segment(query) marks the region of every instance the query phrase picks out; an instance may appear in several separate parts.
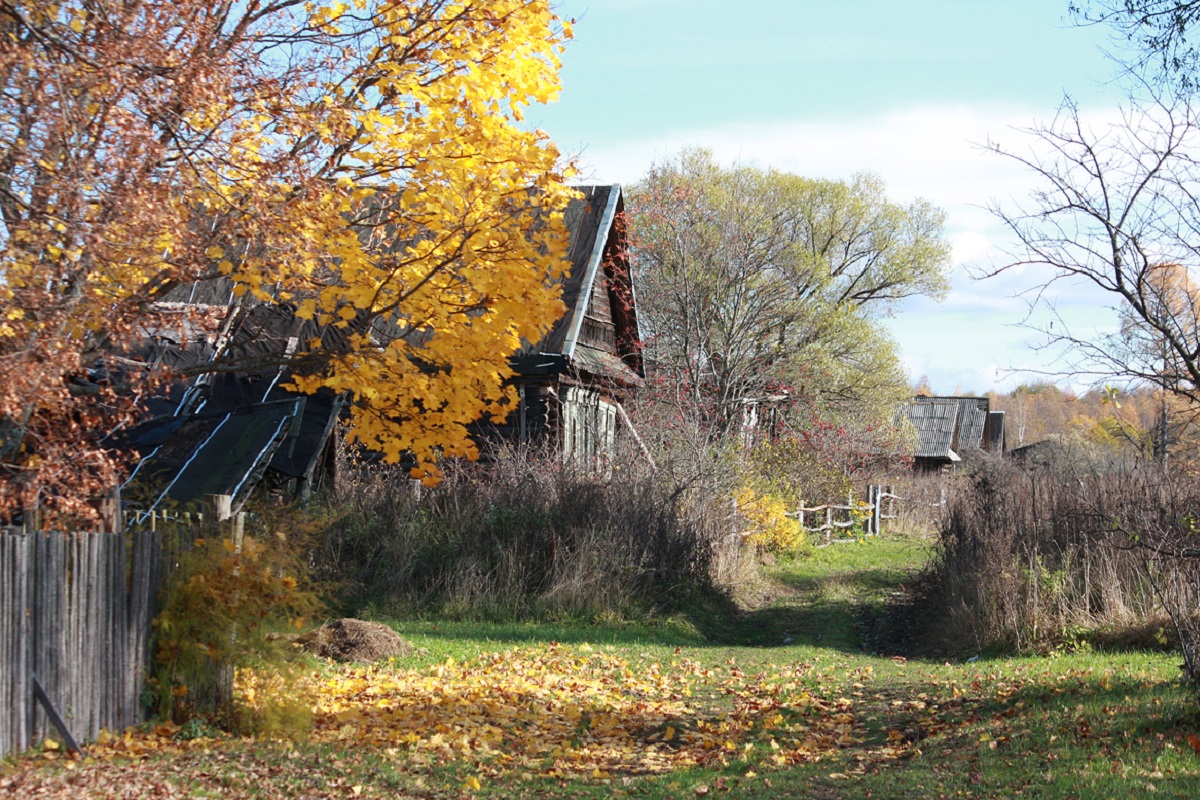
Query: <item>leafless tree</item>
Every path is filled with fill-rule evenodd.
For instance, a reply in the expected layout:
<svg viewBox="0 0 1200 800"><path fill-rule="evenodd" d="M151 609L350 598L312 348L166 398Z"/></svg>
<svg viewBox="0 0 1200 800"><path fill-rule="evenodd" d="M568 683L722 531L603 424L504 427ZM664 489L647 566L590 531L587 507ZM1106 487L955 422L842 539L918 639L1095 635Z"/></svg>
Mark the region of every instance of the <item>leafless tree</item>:
<svg viewBox="0 0 1200 800"><path fill-rule="evenodd" d="M1173 98L1142 84L1149 98L1131 104L1114 123L1090 124L1073 102L1066 101L1053 121L1027 131L1027 146L1018 149L991 142L987 148L1030 169L1038 184L1025 203L993 203L992 210L1011 232L1016 243L1008 258L992 275L1027 266L1042 268L1044 278L1033 292L1031 303L1047 308L1056 319L1044 328L1048 346L1064 346L1075 355L1067 369L1071 374L1152 384L1190 400L1200 400L1200 301L1191 272L1200 266L1200 163L1196 159L1200 137L1196 111L1186 99ZM1081 284L1102 290L1111 299L1122 323L1114 333L1094 337L1074 330L1055 312L1053 298L1057 288Z"/></svg>

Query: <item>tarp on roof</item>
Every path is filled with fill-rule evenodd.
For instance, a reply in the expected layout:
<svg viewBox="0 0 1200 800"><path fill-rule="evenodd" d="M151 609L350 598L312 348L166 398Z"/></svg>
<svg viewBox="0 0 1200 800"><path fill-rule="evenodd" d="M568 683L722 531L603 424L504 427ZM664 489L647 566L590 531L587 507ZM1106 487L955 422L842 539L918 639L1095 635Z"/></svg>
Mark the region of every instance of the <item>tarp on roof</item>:
<svg viewBox="0 0 1200 800"><path fill-rule="evenodd" d="M168 501L183 506L211 494L231 495L236 506L243 502L287 437L303 403L298 399L284 402L259 404L228 412L154 420L139 427L129 438L146 447L157 439L162 441L145 454L138 468L138 475L155 485L155 499L151 505L158 506Z"/></svg>

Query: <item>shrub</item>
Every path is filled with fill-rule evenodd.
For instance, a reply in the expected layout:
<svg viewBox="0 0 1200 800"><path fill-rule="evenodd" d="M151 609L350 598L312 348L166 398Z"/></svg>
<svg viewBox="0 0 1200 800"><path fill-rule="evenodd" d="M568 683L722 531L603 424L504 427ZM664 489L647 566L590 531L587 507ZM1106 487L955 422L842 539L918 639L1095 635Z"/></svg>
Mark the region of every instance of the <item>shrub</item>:
<svg viewBox="0 0 1200 800"><path fill-rule="evenodd" d="M280 530L258 536L247 535L239 544L213 528L210 536L185 543L175 569L165 587L160 612L155 619L155 665L149 682L159 714L181 723L204 717L227 727L247 724L254 729L279 727L269 719L253 720L238 719L232 696L232 670L246 665L268 663L286 679L285 661L290 649L286 639L276 635L283 627L302 628L306 619L319 612L321 605L304 562L302 536L285 534ZM281 707L267 710L267 717L295 717L293 710Z"/></svg>
<svg viewBox="0 0 1200 800"><path fill-rule="evenodd" d="M808 535L799 521L788 516L789 508L783 499L766 491L760 492L749 486L743 486L735 495L737 511L746 522L749 540L757 546L773 552L781 552L797 555L808 554L813 548Z"/></svg>

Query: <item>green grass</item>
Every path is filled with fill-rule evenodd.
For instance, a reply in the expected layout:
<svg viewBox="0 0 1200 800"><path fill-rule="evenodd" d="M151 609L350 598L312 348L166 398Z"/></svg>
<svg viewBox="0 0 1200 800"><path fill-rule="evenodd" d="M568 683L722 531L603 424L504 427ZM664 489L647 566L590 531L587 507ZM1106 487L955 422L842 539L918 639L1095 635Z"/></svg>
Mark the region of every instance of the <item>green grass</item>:
<svg viewBox="0 0 1200 800"><path fill-rule="evenodd" d="M0 775L23 793L76 790L128 783L111 770L158 770L163 782L190 788L191 796L290 797L354 796L399 797L679 798L709 794L743 798L809 797L818 798L1083 798L1200 796L1200 757L1186 737L1200 734L1195 700L1181 688L1176 654L1134 651L1068 653L1045 657L983 657L953 662L875 655L882 629L892 625L885 605L929 555L924 544L900 538L823 547L813 559L779 563L766 574L770 586L758 589L772 600L759 609L739 609L723 598L696 598L679 617L656 622L494 624L445 620L390 621L421 650L409 668L427 670L449 658L463 662L488 653L558 642L570 648L590 647L619 655L636 669L691 660L720 673L710 682L699 681L693 702L716 713L730 704L719 680L733 665L767 683L775 673L803 665L807 690L824 698L847 698L855 714L852 738L824 752L818 761L780 766L771 762L770 731L764 729L750 751L735 753L716 767L689 767L656 776L632 773L566 778L517 773L502 781L483 781L479 790L464 786L476 772L471 762L419 763L406 755L353 746L335 748L298 743L232 742L208 755L196 751L124 765L85 765L72 775L58 766L31 766L28 759L11 761Z"/></svg>

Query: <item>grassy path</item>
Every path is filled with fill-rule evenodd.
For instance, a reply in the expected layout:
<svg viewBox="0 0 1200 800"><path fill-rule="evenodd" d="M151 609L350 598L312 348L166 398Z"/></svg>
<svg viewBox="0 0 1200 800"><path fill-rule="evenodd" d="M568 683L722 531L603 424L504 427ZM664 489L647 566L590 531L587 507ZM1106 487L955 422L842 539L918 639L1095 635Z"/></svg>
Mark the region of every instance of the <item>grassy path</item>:
<svg viewBox="0 0 1200 800"><path fill-rule="evenodd" d="M396 623L422 650L411 664L337 668L311 663L294 685L273 687L267 675L242 683L252 705L285 697L315 709L311 733L276 740L224 738L184 740L171 727L136 732L93 747L91 759L71 763L51 752L13 760L0 769L0 797L542 797L793 797L842 798L992 797L1083 798L1200 796L1200 758L1187 737L1200 735L1192 703L1177 686L1176 656L1159 653L1068 654L949 663L873 654L874 643L894 634L881 608L926 556L920 545L901 539L825 548L814 559L773 567L752 611L698 601L687 616L654 625L495 625L441 621Z"/></svg>

